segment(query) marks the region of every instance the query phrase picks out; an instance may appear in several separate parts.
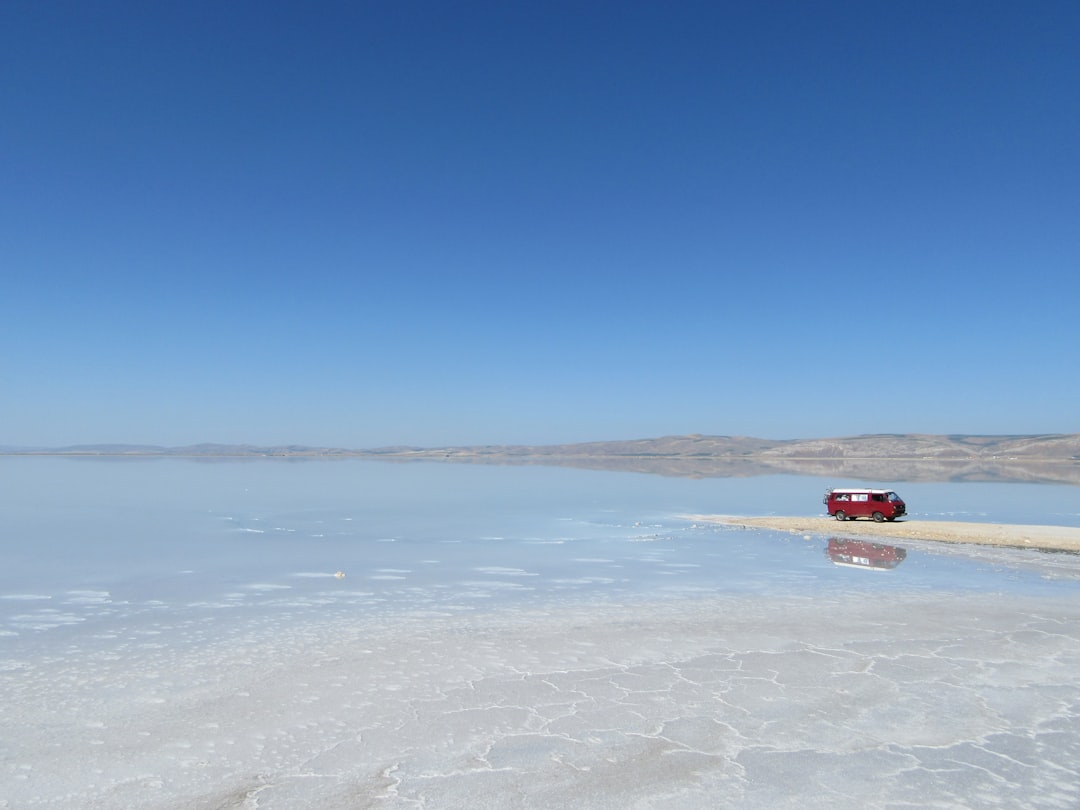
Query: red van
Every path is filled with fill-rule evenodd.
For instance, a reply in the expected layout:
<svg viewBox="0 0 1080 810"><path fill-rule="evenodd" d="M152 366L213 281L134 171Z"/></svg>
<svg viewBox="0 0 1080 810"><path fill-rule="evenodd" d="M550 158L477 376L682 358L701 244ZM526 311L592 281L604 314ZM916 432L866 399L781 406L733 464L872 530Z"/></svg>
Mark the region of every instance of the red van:
<svg viewBox="0 0 1080 810"><path fill-rule="evenodd" d="M828 514L839 520L851 520L861 516L872 517L874 521L881 522L885 520L892 521L906 513L906 505L895 492L881 489L842 488L827 490L823 501L826 505Z"/></svg>

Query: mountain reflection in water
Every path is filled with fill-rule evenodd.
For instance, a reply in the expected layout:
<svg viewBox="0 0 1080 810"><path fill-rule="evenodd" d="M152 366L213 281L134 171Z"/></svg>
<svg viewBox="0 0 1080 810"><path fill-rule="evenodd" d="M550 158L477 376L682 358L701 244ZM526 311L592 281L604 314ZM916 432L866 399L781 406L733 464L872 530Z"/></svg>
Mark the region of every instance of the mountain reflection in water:
<svg viewBox="0 0 1080 810"><path fill-rule="evenodd" d="M826 554L833 563L840 566L877 570L889 570L898 566L906 557L906 548L835 537L829 539Z"/></svg>

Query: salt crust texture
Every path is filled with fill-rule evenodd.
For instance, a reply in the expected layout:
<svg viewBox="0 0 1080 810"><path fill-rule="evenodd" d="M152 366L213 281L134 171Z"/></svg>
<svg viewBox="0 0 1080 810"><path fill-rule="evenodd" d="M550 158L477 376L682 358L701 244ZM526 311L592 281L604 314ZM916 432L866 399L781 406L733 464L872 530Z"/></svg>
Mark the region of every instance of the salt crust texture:
<svg viewBox="0 0 1080 810"><path fill-rule="evenodd" d="M1059 599L930 593L921 595L676 599L646 603L504 608L496 614L418 614L395 617L335 616L311 623L309 615L270 612L226 623L211 614L140 626L105 638L73 640L64 651L0 660L0 707L3 713L0 808L620 808L957 808L1076 808L1080 801L1080 605Z"/></svg>

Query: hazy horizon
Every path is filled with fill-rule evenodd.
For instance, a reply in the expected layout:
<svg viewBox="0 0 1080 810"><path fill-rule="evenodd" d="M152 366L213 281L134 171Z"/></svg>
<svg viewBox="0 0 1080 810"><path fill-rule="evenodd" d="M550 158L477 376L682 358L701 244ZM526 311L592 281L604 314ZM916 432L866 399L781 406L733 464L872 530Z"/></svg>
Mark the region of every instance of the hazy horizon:
<svg viewBox="0 0 1080 810"><path fill-rule="evenodd" d="M456 447L569 446L583 444L617 444L668 439L693 438L722 438L784 442L816 441L832 439L840 441L854 439L880 437L970 438L1015 439L1080 435L1075 433L956 433L942 434L878 432L837 436L802 436L794 437L750 436L718 433L714 434L696 433L625 437L617 439L587 440L576 442L548 442L535 445L479 443L472 445L453 445ZM266 445L243 442L218 441L214 440L172 445L133 441L82 441L65 445L28 445L0 444L0 448L34 448L59 450L69 448L92 447L118 447L176 449L191 447L294 447L298 448L355 450L360 451L394 447L422 449L439 449L453 447L449 445L422 445L410 443L364 447L353 447L341 444L329 444L317 445L292 441Z"/></svg>

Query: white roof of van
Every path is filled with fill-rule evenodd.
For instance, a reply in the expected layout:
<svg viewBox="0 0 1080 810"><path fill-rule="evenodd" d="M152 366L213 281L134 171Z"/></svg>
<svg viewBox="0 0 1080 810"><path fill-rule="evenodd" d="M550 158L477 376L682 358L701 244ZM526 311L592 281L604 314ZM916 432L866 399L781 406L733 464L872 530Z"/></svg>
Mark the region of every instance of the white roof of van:
<svg viewBox="0 0 1080 810"><path fill-rule="evenodd" d="M892 490L880 489L858 488L838 488L830 490L831 493L843 493L847 494L852 493L878 493L882 494L893 491Z"/></svg>

